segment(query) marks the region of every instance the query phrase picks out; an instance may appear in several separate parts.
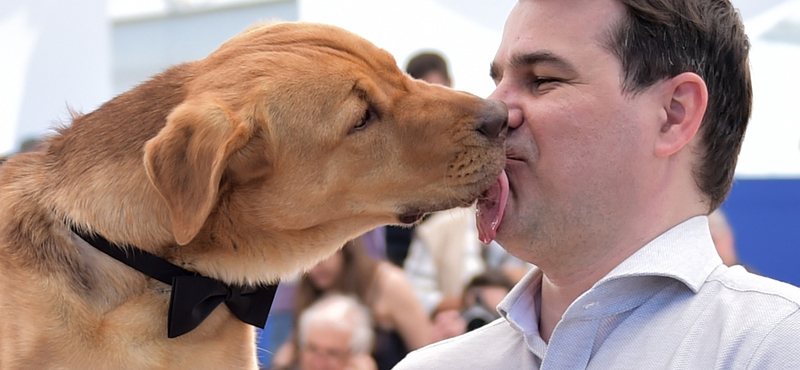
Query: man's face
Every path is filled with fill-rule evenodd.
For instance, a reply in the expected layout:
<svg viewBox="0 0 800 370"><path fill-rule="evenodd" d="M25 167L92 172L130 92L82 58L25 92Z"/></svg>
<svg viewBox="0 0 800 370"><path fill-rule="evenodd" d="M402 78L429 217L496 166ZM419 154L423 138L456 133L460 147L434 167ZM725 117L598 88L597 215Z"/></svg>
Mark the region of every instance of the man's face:
<svg viewBox="0 0 800 370"><path fill-rule="evenodd" d="M658 119L646 105L655 104L646 91L634 96L622 94L621 85L621 66L618 58L603 46L610 26L624 14L623 5L613 0L522 0L514 9L507 20L502 41L492 65L492 72L497 88L490 98L504 101L509 107L509 128L506 171L509 179L510 193L503 220L498 230L497 240L511 253L540 266L558 262L554 257L565 254L586 254L588 246L598 253L619 240L614 240L636 211L632 205L644 195L637 180L646 176L647 162L652 159L653 125Z"/></svg>
<svg viewBox="0 0 800 370"><path fill-rule="evenodd" d="M301 348L300 359L300 370L342 370L346 367L351 355L349 346L352 333L324 324L315 324L310 326L308 330L306 344Z"/></svg>

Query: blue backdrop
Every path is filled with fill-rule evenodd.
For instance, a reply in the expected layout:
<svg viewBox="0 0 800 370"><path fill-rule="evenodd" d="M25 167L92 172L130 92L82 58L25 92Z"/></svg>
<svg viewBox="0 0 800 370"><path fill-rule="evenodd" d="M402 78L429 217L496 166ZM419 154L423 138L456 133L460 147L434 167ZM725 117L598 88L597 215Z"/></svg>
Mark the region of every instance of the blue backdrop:
<svg viewBox="0 0 800 370"><path fill-rule="evenodd" d="M766 180L736 179L730 194L722 207L734 231L737 251L741 262L754 268L757 273L798 286L800 286L800 179L772 179Z"/></svg>

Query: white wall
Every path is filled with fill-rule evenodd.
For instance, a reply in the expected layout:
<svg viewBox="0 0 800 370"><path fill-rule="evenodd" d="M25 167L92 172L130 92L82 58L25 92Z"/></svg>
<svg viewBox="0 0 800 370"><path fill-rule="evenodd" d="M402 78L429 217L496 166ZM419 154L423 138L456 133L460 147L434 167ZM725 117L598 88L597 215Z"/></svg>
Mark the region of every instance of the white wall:
<svg viewBox="0 0 800 370"><path fill-rule="evenodd" d="M23 140L32 136L40 136L59 122L69 122L68 107L85 112L93 110L110 97L110 58L109 23L106 16L106 0L81 0L59 1L37 0L2 0L0 4L0 96L0 154L16 151Z"/></svg>
<svg viewBox="0 0 800 370"><path fill-rule="evenodd" d="M247 26L207 20L214 17L244 20L230 15L231 9L171 19L121 23L112 49L111 22L106 11L106 0L1 0L0 5L0 150L0 155L14 151L25 137L43 135L55 122L68 122L68 105L79 111L91 111L120 90L183 58L196 58L211 49L208 33L218 37ZM505 18L517 0L296 0L300 20L328 23L341 26L361 35L393 54L402 69L412 54L422 49L442 52L449 60L456 88L484 97L493 91L493 83L488 77L488 68L500 41ZM800 115L795 112L800 105L800 67L800 43L780 41L770 36L783 19L800 19L800 0L733 0L742 11L753 46L751 58L755 98L753 115L737 169L737 176L751 178L800 177ZM193 52L183 56L174 54L192 45L180 43L177 31L195 32L196 27L189 27L190 21L202 18L202 24L214 24L201 37L190 43L199 45ZM144 29L149 21L163 36L149 32L149 39L135 41L133 29L140 26ZM160 1L116 0L135 8ZM154 64L131 65L135 59L149 57ZM112 70L118 71L117 89L112 90ZM295 3L283 4L273 4L288 9ZM112 55L118 59L112 68ZM255 19L259 12L248 12Z"/></svg>
<svg viewBox="0 0 800 370"><path fill-rule="evenodd" d="M273 0L223 5L213 9L154 14L116 19L114 25L112 50L114 59L113 78L113 91L115 95L123 92L169 67L176 64L205 57L233 36L258 23L279 20L294 21L298 19L296 2L291 0Z"/></svg>
<svg viewBox="0 0 800 370"><path fill-rule="evenodd" d="M489 65L501 40L503 23L516 0L366 0L298 0L300 20L327 23L343 27L364 37L392 54L400 67L404 68L410 56L420 50L432 50L441 52L449 61L454 82L454 88L470 92L482 97L488 96L495 88L489 76Z"/></svg>
<svg viewBox="0 0 800 370"><path fill-rule="evenodd" d="M800 0L793 0L784 2L751 18L746 18L746 29L751 41L751 67L754 95L753 110L737 168L737 176L741 178L796 178L800 177L800 104Z"/></svg>

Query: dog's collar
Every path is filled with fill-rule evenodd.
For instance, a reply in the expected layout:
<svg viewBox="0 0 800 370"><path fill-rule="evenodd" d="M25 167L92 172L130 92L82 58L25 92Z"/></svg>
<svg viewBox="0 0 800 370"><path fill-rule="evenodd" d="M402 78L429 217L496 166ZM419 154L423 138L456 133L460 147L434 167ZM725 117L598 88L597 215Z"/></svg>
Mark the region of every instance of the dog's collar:
<svg viewBox="0 0 800 370"><path fill-rule="evenodd" d="M111 243L100 235L84 233L72 225L71 230L83 240L97 249L136 270L150 277L172 286L168 317L168 338L175 338L196 328L223 301L235 316L245 323L264 328L277 288L277 284L266 286L230 286L218 280L200 275L182 268L139 248L127 246L121 247Z"/></svg>

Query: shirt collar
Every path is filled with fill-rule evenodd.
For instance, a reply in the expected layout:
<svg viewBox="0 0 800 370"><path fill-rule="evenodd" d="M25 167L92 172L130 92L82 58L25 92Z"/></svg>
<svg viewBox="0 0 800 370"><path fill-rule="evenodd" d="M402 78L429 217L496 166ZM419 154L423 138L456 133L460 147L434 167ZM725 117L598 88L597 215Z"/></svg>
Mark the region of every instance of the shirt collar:
<svg viewBox="0 0 800 370"><path fill-rule="evenodd" d="M498 304L497 309L498 313L508 321L512 327L519 331L526 333L534 334L538 333L538 316L536 299L540 297L539 292L541 288L542 272L537 266L533 266L533 268L516 284L502 301Z"/></svg>
<svg viewBox="0 0 800 370"><path fill-rule="evenodd" d="M708 217L701 215L692 218L672 228L647 244L624 261L598 282L595 287L609 281L621 278L635 276L659 276L671 278L680 281L696 293L709 276L722 262L713 243L708 225Z"/></svg>
<svg viewBox="0 0 800 370"><path fill-rule="evenodd" d="M667 277L681 282L696 293L709 276L722 262L714 246L708 226L707 216L701 215L692 218L672 228L645 245L597 282L591 290L580 297L587 296L591 291L610 282L631 277ZM535 266L509 293L496 308L515 330L530 334L538 333L538 313L535 308L541 287L542 271Z"/></svg>

